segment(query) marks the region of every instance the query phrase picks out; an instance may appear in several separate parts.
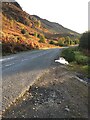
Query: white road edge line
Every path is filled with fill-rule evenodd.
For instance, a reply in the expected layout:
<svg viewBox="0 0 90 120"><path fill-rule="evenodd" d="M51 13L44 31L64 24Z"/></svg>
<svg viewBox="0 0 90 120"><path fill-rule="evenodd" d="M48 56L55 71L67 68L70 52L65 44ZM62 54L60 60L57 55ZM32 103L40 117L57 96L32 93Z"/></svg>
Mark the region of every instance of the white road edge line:
<svg viewBox="0 0 90 120"><path fill-rule="evenodd" d="M14 63L10 64L5 65L5 67L6 67L16 64Z"/></svg>
<svg viewBox="0 0 90 120"><path fill-rule="evenodd" d="M3 61L9 60L14 58L16 57L9 57L11 58L6 58L0 59L1 63Z"/></svg>

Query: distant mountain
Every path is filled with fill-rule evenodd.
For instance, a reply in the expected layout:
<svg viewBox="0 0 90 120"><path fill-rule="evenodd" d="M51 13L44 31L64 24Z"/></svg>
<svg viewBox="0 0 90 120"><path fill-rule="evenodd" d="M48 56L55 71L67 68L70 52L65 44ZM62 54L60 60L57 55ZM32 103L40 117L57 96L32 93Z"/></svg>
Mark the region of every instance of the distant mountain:
<svg viewBox="0 0 90 120"><path fill-rule="evenodd" d="M57 23L48 21L49 20L43 19L35 15L33 15L36 19L40 20L43 26L51 32L59 34L63 34L61 33L66 34L71 34L69 33L73 34L78 35L80 34L76 32L64 27L61 25Z"/></svg>

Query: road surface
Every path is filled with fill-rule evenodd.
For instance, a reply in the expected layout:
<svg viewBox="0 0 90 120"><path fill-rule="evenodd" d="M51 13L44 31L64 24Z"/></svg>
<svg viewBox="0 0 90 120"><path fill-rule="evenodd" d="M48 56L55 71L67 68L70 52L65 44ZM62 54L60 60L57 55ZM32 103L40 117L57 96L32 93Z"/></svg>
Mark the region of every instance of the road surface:
<svg viewBox="0 0 90 120"><path fill-rule="evenodd" d="M0 61L2 61L2 102L2 109L3 111L19 97L24 94L25 91L29 89L29 88L34 82L36 80L51 66L51 62L53 61L56 56L60 54L60 51L63 49L50 49L48 50L41 50L31 51L20 53L13 55L12 55L5 57L2 59Z"/></svg>
<svg viewBox="0 0 90 120"><path fill-rule="evenodd" d="M48 69L47 73L43 74L30 88L21 99L18 100L6 110L3 114L3 118L20 118L23 120L23 118L63 118L77 118L77 120L80 118L84 118L84 120L86 120L87 117L88 119L88 85L80 81L76 78L75 79L75 74L70 71L66 65L62 65L58 63L54 63L53 61L53 66L52 66Z"/></svg>

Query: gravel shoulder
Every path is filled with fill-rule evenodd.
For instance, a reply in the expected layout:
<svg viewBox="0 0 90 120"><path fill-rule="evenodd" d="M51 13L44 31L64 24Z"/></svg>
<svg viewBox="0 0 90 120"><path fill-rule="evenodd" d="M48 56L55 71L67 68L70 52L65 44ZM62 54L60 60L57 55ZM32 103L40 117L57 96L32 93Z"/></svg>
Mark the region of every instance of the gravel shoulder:
<svg viewBox="0 0 90 120"><path fill-rule="evenodd" d="M82 82L81 82L75 78L74 79L74 74L69 71L65 66L57 64L56 66L52 67L41 77L34 83L22 98L15 103L9 108L6 111L3 115L3 118L88 118L88 85Z"/></svg>

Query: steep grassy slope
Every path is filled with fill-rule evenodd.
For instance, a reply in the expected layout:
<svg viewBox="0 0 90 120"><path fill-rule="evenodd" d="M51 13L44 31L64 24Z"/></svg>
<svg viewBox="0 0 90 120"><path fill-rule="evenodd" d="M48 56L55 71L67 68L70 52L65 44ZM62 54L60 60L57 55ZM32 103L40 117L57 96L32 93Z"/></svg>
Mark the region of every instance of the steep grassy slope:
<svg viewBox="0 0 90 120"><path fill-rule="evenodd" d="M50 22L46 20L44 20L36 16L29 15L29 14L22 10L21 6L16 2L6 2L2 3L2 14L1 12L2 18L2 31L0 31L0 33L2 36L1 40L3 44L2 46L3 54L6 53L16 53L20 51L34 49L47 48L51 48L56 46L54 45L49 44L50 40L69 35L78 36L79 34L63 27L64 26L58 25L60 24Z"/></svg>
<svg viewBox="0 0 90 120"><path fill-rule="evenodd" d="M45 29L41 26L38 26L38 21L33 19L33 17L28 14L24 11L22 9L17 3L9 3L5 2L7 3L2 3L2 31L0 32L2 35L2 40L1 38L3 45L3 53L14 53L25 50L33 49L37 49L45 47L53 47L53 46L48 44L47 40L45 38L45 43L41 43L39 42L40 38L41 35L42 37L42 32L38 32L40 31L44 31L47 32L49 31ZM36 36L37 33L39 37ZM24 33L22 32L23 30L24 32Z"/></svg>

